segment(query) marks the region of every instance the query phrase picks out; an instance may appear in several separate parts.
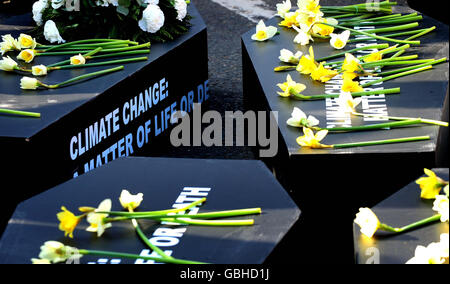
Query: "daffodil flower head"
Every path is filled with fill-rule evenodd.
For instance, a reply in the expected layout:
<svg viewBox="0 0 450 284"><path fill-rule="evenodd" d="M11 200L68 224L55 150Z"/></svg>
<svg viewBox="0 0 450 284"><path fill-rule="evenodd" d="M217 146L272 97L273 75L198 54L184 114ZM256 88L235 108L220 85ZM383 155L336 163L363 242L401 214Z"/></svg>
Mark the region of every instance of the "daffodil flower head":
<svg viewBox="0 0 450 284"><path fill-rule="evenodd" d="M362 92L364 91L364 88L360 86L359 82L351 80L350 77L344 77L343 84L341 88L341 91L345 93L349 93Z"/></svg>
<svg viewBox="0 0 450 284"><path fill-rule="evenodd" d="M445 258L441 255L443 254L441 247L438 243L431 243L428 247L420 246L417 247L415 251L415 256L406 263L407 264L442 264L445 262Z"/></svg>
<svg viewBox="0 0 450 284"><path fill-rule="evenodd" d="M35 76L44 76L48 74L48 68L44 65L37 65L32 67L32 74Z"/></svg>
<svg viewBox="0 0 450 284"><path fill-rule="evenodd" d="M342 70L348 72L355 72L363 70L363 69L360 63L360 60L356 58L356 57L349 53L346 53L344 62L342 66Z"/></svg>
<svg viewBox="0 0 450 284"><path fill-rule="evenodd" d="M65 246L65 245L59 242L53 241L47 241L40 247L41 251L38 257L43 261L47 260L48 262L55 263L63 262L69 259L81 258L83 256L78 253L78 249L69 246Z"/></svg>
<svg viewBox="0 0 450 284"><path fill-rule="evenodd" d="M21 51L17 57L17 58L26 62L27 63L29 63L33 61L35 57L36 53L35 50L30 49L26 49L26 50Z"/></svg>
<svg viewBox="0 0 450 284"><path fill-rule="evenodd" d="M432 209L437 212L441 215L441 222L448 222L449 220L449 199L447 196L443 195L440 195L436 196L436 199L433 204L433 208Z"/></svg>
<svg viewBox="0 0 450 284"><path fill-rule="evenodd" d="M1 55L3 55L7 52L16 50L20 50L20 46L17 40L13 38L10 34L8 34L2 36L2 41L0 44L0 49Z"/></svg>
<svg viewBox="0 0 450 284"><path fill-rule="evenodd" d="M61 209L63 211L59 213L58 212L57 217L60 222L59 226L59 230L65 232L65 237L70 236L68 237L73 238L73 233L75 229L81 221L81 217L76 216L71 212L66 209L67 208L63 206Z"/></svg>
<svg viewBox="0 0 450 284"><path fill-rule="evenodd" d="M321 144L320 141L321 141L325 138L328 133L328 130L324 130L318 131L315 135L312 129L305 127L303 129L304 136L298 137L296 141L302 147L308 147L313 149L317 149L332 148L332 146L328 145Z"/></svg>
<svg viewBox="0 0 450 284"><path fill-rule="evenodd" d="M358 78L358 74L353 72L344 72L342 75L342 79L345 80L352 80L356 78L357 76Z"/></svg>
<svg viewBox="0 0 450 284"><path fill-rule="evenodd" d="M301 25L301 29L295 26L291 27L299 33L297 34L293 41L298 44L303 45L301 46L308 45L310 41L314 41L312 37L307 30L309 30L303 25Z"/></svg>
<svg viewBox="0 0 450 284"><path fill-rule="evenodd" d="M311 76L314 80L319 81L324 83L330 80L337 75L338 75L338 72L334 70L325 68L323 64L324 63L320 63L319 67L316 68L312 71Z"/></svg>
<svg viewBox="0 0 450 284"><path fill-rule="evenodd" d="M321 14L314 14L302 12L298 13L297 12L297 16L296 21L298 26L304 26L304 29L307 31L311 30L313 26L321 20Z"/></svg>
<svg viewBox="0 0 450 284"><path fill-rule="evenodd" d="M111 211L112 205L112 203L110 199L105 199L107 200L102 201L99 206L96 210L95 212L88 213L87 218L87 220L90 225L91 226L86 229L86 231L91 232L96 232L98 237L101 237L107 228L109 228L112 226L110 223L106 223L105 224L104 219L108 217L108 214L102 213L95 213L98 212L106 212Z"/></svg>
<svg viewBox="0 0 450 284"><path fill-rule="evenodd" d="M86 59L83 55L79 54L80 55L72 56L70 59L71 66L72 65L84 65L86 63Z"/></svg>
<svg viewBox="0 0 450 284"><path fill-rule="evenodd" d="M312 28L313 33L316 34L323 36L330 36L334 31L334 27L329 25L321 24L315 24ZM338 22L336 19L332 18L323 18L319 19L320 22L332 24L337 26Z"/></svg>
<svg viewBox="0 0 450 284"><path fill-rule="evenodd" d="M18 43L21 49L35 49L37 45L37 43L35 39L28 35L21 33L18 39Z"/></svg>
<svg viewBox="0 0 450 284"><path fill-rule="evenodd" d="M362 98L353 98L353 97L350 92L341 92L338 98L337 97L337 102L341 111L346 113L350 113L354 112L357 106L362 102Z"/></svg>
<svg viewBox="0 0 450 284"><path fill-rule="evenodd" d="M422 177L417 180L416 183L420 186L421 190L421 198L426 199L435 199L445 185L443 180L436 176L436 174L432 171L428 169L424 169L424 171L427 176L428 177Z"/></svg>
<svg viewBox="0 0 450 284"><path fill-rule="evenodd" d="M9 72L15 70L18 66L18 64L12 59L8 56L4 57L0 61L0 70L6 71Z"/></svg>
<svg viewBox="0 0 450 284"><path fill-rule="evenodd" d="M320 0L298 0L297 4L298 8L301 12L310 14L323 16L323 14L320 9L321 7L319 4Z"/></svg>
<svg viewBox="0 0 450 284"><path fill-rule="evenodd" d="M360 208L359 211L356 215L354 222L355 223L360 226L361 232L361 233L370 238L372 238L375 233L377 232L381 225L380 221L376 215L371 209L367 208Z"/></svg>
<svg viewBox="0 0 450 284"><path fill-rule="evenodd" d="M301 58L297 67L297 71L303 74L307 74L306 75L310 74L316 69L318 65L315 60L314 53L312 45L309 49L309 55L305 55Z"/></svg>
<svg viewBox="0 0 450 284"><path fill-rule="evenodd" d="M21 89L30 90L36 90L41 84L37 79L29 77L24 77L21 79L20 86L21 84Z"/></svg>
<svg viewBox="0 0 450 284"><path fill-rule="evenodd" d="M363 59L364 61L364 62L368 63L375 62L382 60L383 56L381 52L382 51L378 51L378 52L371 53L371 54Z"/></svg>
<svg viewBox="0 0 450 284"><path fill-rule="evenodd" d="M267 26L263 23L265 22L261 20L257 25L256 28L256 32L251 38L256 41L265 41L272 38L272 37L276 35L277 31L278 31L276 27L271 26Z"/></svg>
<svg viewBox="0 0 450 284"><path fill-rule="evenodd" d="M277 4L276 3L277 12L277 16L280 16L281 18L285 18L285 15L291 11L292 5L290 0L287 0L281 3Z"/></svg>
<svg viewBox="0 0 450 284"><path fill-rule="evenodd" d="M295 106L291 115L292 117L288 119L287 124L294 127L313 127L319 125L320 122L315 117L311 115L307 117L307 115L300 109L296 107Z"/></svg>
<svg viewBox="0 0 450 284"><path fill-rule="evenodd" d="M286 27L291 28L294 26L298 26L299 24L297 20L298 14L297 12L289 12L285 14L284 20L279 23L280 26L282 26Z"/></svg>
<svg viewBox="0 0 450 284"><path fill-rule="evenodd" d="M292 51L285 49L281 49L280 52L279 60L286 63L297 64L298 64L299 61L303 54L301 51L296 52L295 55Z"/></svg>
<svg viewBox="0 0 450 284"><path fill-rule="evenodd" d="M293 78L288 74L286 80L286 82L276 85L284 92L278 92L279 95L283 97L289 97L291 96L291 92L295 92L299 94L306 89L306 86L303 84L298 83L291 79Z"/></svg>
<svg viewBox="0 0 450 284"><path fill-rule="evenodd" d="M128 209L130 208L134 210L135 209L138 207L139 207L143 200L143 193L139 193L135 195L132 195L129 191L124 189L125 190L122 190L119 200L121 204L124 209Z"/></svg>
<svg viewBox="0 0 450 284"><path fill-rule="evenodd" d="M350 37L350 31L347 30L339 34L331 33L330 36L331 37L330 41L330 45L334 48L339 50L344 48L347 44L348 41Z"/></svg>

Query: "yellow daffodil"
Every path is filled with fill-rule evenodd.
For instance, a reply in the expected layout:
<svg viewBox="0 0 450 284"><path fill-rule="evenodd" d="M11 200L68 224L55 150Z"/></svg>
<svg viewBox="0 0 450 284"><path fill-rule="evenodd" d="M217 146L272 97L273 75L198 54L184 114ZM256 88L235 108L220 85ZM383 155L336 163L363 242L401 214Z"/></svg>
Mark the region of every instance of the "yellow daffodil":
<svg viewBox="0 0 450 284"><path fill-rule="evenodd" d="M316 134L309 128L303 127L304 136L298 137L296 141L302 147L308 147L314 149L332 148L332 146L326 145L321 144L320 141L321 141L325 138L328 133L328 130L322 130L317 132Z"/></svg>
<svg viewBox="0 0 450 284"><path fill-rule="evenodd" d="M20 34L19 38L18 39L18 43L21 49L35 49L37 44L36 40L30 36L25 34Z"/></svg>
<svg viewBox="0 0 450 284"><path fill-rule="evenodd" d="M77 249L69 246L65 246L65 245L59 242L53 241L47 241L40 247L41 251L38 257L43 261L47 260L48 262L55 263L63 262L71 258L81 258L81 255L79 254Z"/></svg>
<svg viewBox="0 0 450 284"><path fill-rule="evenodd" d="M6 71L9 72L14 70L17 69L18 65L15 61L8 56L4 57L0 61L0 70Z"/></svg>
<svg viewBox="0 0 450 284"><path fill-rule="evenodd" d="M364 62L368 63L372 62L376 62L382 60L383 57L381 52L379 51L377 52L371 53L369 56L364 58Z"/></svg>
<svg viewBox="0 0 450 284"><path fill-rule="evenodd" d="M32 67L32 74L35 76L43 76L47 75L48 71L47 67L44 65L37 65Z"/></svg>
<svg viewBox="0 0 450 284"><path fill-rule="evenodd" d="M376 215L371 209L367 208L360 208L358 213L356 215L354 222L355 223L360 226L361 230L361 233L370 238L372 238L375 233L377 232L381 225L380 221Z"/></svg>
<svg viewBox="0 0 450 284"><path fill-rule="evenodd" d="M353 98L350 92L341 92L337 100L340 110L347 113L350 112L354 112L356 107L362 102L362 98Z"/></svg>
<svg viewBox="0 0 450 284"><path fill-rule="evenodd" d="M292 90L299 94L306 89L306 86L303 84L297 83L291 79L293 78L288 74L287 77L286 82L285 82L281 84L277 84L277 86L284 92L278 92L279 95L283 97L290 97L291 95L291 90Z"/></svg>
<svg viewBox="0 0 450 284"><path fill-rule="evenodd" d="M21 83L21 88L27 90L35 90L40 86L40 82L37 79L28 77L23 77L21 80L20 85Z"/></svg>
<svg viewBox="0 0 450 284"><path fill-rule="evenodd" d="M73 56L70 58L71 65L84 65L86 62L86 60L84 56L80 54L79 55Z"/></svg>
<svg viewBox="0 0 450 284"><path fill-rule="evenodd" d="M320 22L321 18L319 14L311 14L299 12L297 15L296 21L298 26L302 27L304 30L309 31L311 30L314 25L318 22Z"/></svg>
<svg viewBox="0 0 450 284"><path fill-rule="evenodd" d="M350 31L346 30L340 34L336 34L332 33L330 35L331 39L330 40L330 45L334 48L339 50L344 48L347 44L348 41L350 37Z"/></svg>
<svg viewBox="0 0 450 284"><path fill-rule="evenodd" d="M302 13L309 14L324 16L320 9L321 7L319 4L320 0L298 0L297 5L299 9Z"/></svg>
<svg viewBox="0 0 450 284"><path fill-rule="evenodd" d="M318 64L316 63L314 55L313 47L311 46L309 49L309 55L305 55L301 58L297 67L297 71L303 74L309 75L310 74L316 69Z"/></svg>
<svg viewBox="0 0 450 284"><path fill-rule="evenodd" d="M342 66L342 70L346 72L354 72L363 70L363 69L360 63L360 60L355 57L351 54L350 53L346 53L344 62Z"/></svg>
<svg viewBox="0 0 450 284"><path fill-rule="evenodd" d="M285 49L281 49L280 52L279 60L286 63L297 64L298 64L300 59L303 54L301 51L296 52L295 54L289 50Z"/></svg>
<svg viewBox="0 0 450 284"><path fill-rule="evenodd" d="M344 72L342 75L342 79L345 80L352 80L356 78L357 76L358 78L358 74L357 74L353 72Z"/></svg>
<svg viewBox="0 0 450 284"><path fill-rule="evenodd" d="M443 180L436 176L436 174L432 171L428 169L424 169L425 174L429 177L423 177L418 179L416 182L420 187L421 189L421 198L426 199L435 199L445 185L446 185Z"/></svg>
<svg viewBox="0 0 450 284"><path fill-rule="evenodd" d="M448 222L449 220L449 198L446 196L442 195L438 195L437 197L436 195L436 199L433 204L433 208L432 209L437 212L441 215L441 222Z"/></svg>
<svg viewBox="0 0 450 284"><path fill-rule="evenodd" d="M330 36L334 31L334 27L332 26L327 25L323 24L315 24L312 28L313 33L318 35L325 36ZM335 25L339 24L338 23L334 18L324 18L319 20L320 22L327 23Z"/></svg>
<svg viewBox="0 0 450 284"><path fill-rule="evenodd" d="M256 41L265 41L272 38L272 37L276 35L277 31L277 28L272 26L266 26L262 20L257 24L256 28L256 32L251 38Z"/></svg>
<svg viewBox="0 0 450 284"><path fill-rule="evenodd" d="M140 205L143 200L143 193L139 193L136 195L132 195L129 191L124 189L125 190L122 190L119 200L121 204L124 209L128 209L130 208L134 210L135 209L140 206Z"/></svg>
<svg viewBox="0 0 450 284"><path fill-rule="evenodd" d="M323 63L320 63L319 67L316 68L312 71L311 76L314 80L319 81L324 83L330 80L337 75L338 75L338 72L334 70L328 69L324 67Z"/></svg>
<svg viewBox="0 0 450 284"><path fill-rule="evenodd" d="M311 115L307 117L305 113L303 111L296 107L295 106L291 115L292 116L289 120L288 118L287 124L294 127L313 127L319 125L319 121L315 117Z"/></svg>
<svg viewBox="0 0 450 284"><path fill-rule="evenodd" d="M57 217L60 222L59 226L59 230L65 232L65 237L70 236L68 237L73 238L73 233L75 229L81 221L82 217L76 216L71 212L66 209L67 208L63 206L61 209L63 211L59 213L58 212Z"/></svg>
<svg viewBox="0 0 450 284"><path fill-rule="evenodd" d="M290 0L287 0L281 3L277 4L276 3L277 12L277 16L279 16L283 18L285 18L285 15L291 11L292 5Z"/></svg>
<svg viewBox="0 0 450 284"><path fill-rule="evenodd" d="M298 34L296 36L293 41L298 44L303 45L308 45L310 41L314 41L312 37L304 28L299 28L295 26L293 26L293 29L297 31ZM301 26L303 27L303 25Z"/></svg>
<svg viewBox="0 0 450 284"><path fill-rule="evenodd" d="M345 78L343 81L343 84L341 90L346 93L348 92L350 93L359 92L363 92L364 90L365 89L361 87L358 82L354 81L350 80L352 79Z"/></svg>
<svg viewBox="0 0 450 284"><path fill-rule="evenodd" d="M283 27L291 28L294 26L298 26L299 24L297 20L298 14L299 13L293 12L289 12L285 14L284 20L279 23L280 26L285 26Z"/></svg>
<svg viewBox="0 0 450 284"><path fill-rule="evenodd" d="M105 224L104 219L108 217L108 214L103 214L105 213L100 214L95 212L105 212L111 211L112 205L112 203L110 199L105 199L107 200L102 201L96 211L94 212L88 213L87 218L87 220L90 225L91 226L86 229L86 231L91 232L96 232L98 237L102 236L106 229L111 227L112 225L110 223L106 223Z"/></svg>
<svg viewBox="0 0 450 284"><path fill-rule="evenodd" d="M442 246L437 243L431 243L428 247L420 246L417 247L415 251L415 256L406 263L407 264L443 264L445 261L441 247Z"/></svg>
<svg viewBox="0 0 450 284"><path fill-rule="evenodd" d="M17 57L17 58L26 62L27 63L29 63L33 61L35 57L36 53L35 50L30 49L26 49L26 50L21 51Z"/></svg>
<svg viewBox="0 0 450 284"><path fill-rule="evenodd" d="M45 259L39 259L33 258L31 259L32 263L33 264L37 264L35 265L42 264L40 265L45 264L43 265L51 264L51 262L49 260Z"/></svg>

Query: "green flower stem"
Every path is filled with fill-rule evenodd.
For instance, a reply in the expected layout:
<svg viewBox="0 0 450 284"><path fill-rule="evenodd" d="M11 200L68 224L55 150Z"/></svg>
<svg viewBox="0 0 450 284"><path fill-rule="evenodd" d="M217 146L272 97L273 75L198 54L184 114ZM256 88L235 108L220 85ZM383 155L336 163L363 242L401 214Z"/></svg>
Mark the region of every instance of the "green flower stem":
<svg viewBox="0 0 450 284"><path fill-rule="evenodd" d="M344 14L333 17L333 18L337 19L346 18L355 17L359 15L355 13L346 13L348 14Z"/></svg>
<svg viewBox="0 0 450 284"><path fill-rule="evenodd" d="M372 91L368 91L351 93L353 97L358 97L375 95L382 94L388 95L392 94L396 94L400 93L400 88L393 88L389 89L380 90ZM296 98L300 100L322 100L330 98L337 98L341 95L337 94L325 94L308 96L297 93L295 91L291 90L291 94Z"/></svg>
<svg viewBox="0 0 450 284"><path fill-rule="evenodd" d="M400 47L392 48L387 48L383 50L379 51L382 55L390 54L391 53L403 51L404 53L405 49L411 48L410 47L409 43ZM323 64L327 66L332 65L337 65L342 64L345 62L342 60L341 61L337 61L325 63ZM363 60L371 55L369 54L357 58L360 60ZM395 47L394 45L393 47Z"/></svg>
<svg viewBox="0 0 450 284"><path fill-rule="evenodd" d="M364 14L360 15L357 15L357 16L347 20L343 20L339 21L342 25L342 23L352 22L361 21L374 16L374 14Z"/></svg>
<svg viewBox="0 0 450 284"><path fill-rule="evenodd" d="M332 9L347 8L351 8L360 7L365 8L367 4L365 3L362 3L358 4L342 6L322 6L322 9ZM379 7L384 7L388 6L388 7L397 5L397 2L384 1L378 3Z"/></svg>
<svg viewBox="0 0 450 284"><path fill-rule="evenodd" d="M192 261L172 258L171 259L159 258L155 257L143 256L135 254L122 253L105 251L91 250L87 250L81 249L77 251L82 255L102 256L106 257L117 258L124 258L135 259L152 260L160 263L177 264L207 264L205 263Z"/></svg>
<svg viewBox="0 0 450 284"><path fill-rule="evenodd" d="M99 47L94 50L84 54L83 55L84 58L87 59L91 58L91 57L99 52L104 48L101 47ZM71 63L71 60L69 59L67 60L66 60L49 65L46 67L49 68L59 66L66 65Z"/></svg>
<svg viewBox="0 0 450 284"><path fill-rule="evenodd" d="M408 35L415 35L428 30L429 29L420 29L411 31L397 33L387 34L377 34L386 37L392 38L393 37L398 37ZM348 42L349 43L353 43L365 41L371 38L369 37L365 37L363 38L350 39ZM409 39L407 40L410 40L415 39L413 38Z"/></svg>
<svg viewBox="0 0 450 284"><path fill-rule="evenodd" d="M380 230L386 231L394 233L403 233L426 225L440 221L441 217L441 214L438 214L422 220L403 227L401 228L393 228L384 224L380 225Z"/></svg>
<svg viewBox="0 0 450 284"><path fill-rule="evenodd" d="M411 60L395 61L397 60L391 61L378 62L362 63L363 67L368 67L366 68L381 66L389 66L406 65L423 64L428 63L428 64L435 61L434 59L423 59L419 60Z"/></svg>
<svg viewBox="0 0 450 284"><path fill-rule="evenodd" d="M59 49L57 50L60 51L80 51L93 50L99 47L101 47L106 50L108 49L112 49L129 47L129 45L127 44L114 44L116 45L102 46L83 47L76 47L78 46L72 47L67 47ZM41 51L44 53L47 51ZM41 52L40 50L39 52Z"/></svg>
<svg viewBox="0 0 450 284"><path fill-rule="evenodd" d="M108 49L104 49L100 52L102 53L115 53L128 51L142 49L144 48L147 49L150 47L150 43L145 43L147 44L143 44L129 47L120 48ZM84 50L82 51L73 51L53 52L40 52L35 55L38 56L57 56L72 55L76 55L82 53L86 53L90 51L91 50Z"/></svg>
<svg viewBox="0 0 450 284"><path fill-rule="evenodd" d="M421 16L403 16L405 17L394 18L396 19L391 19L383 21L369 21L357 22L359 21L344 23L339 25L346 26L368 26L387 25L391 25L409 23L419 21L423 19L423 17Z"/></svg>
<svg viewBox="0 0 450 284"><path fill-rule="evenodd" d="M364 13L373 13L373 11L371 10L369 11L366 7L360 6L362 7L352 7L344 8L344 7L324 8L323 6L321 10L325 13L345 13L349 12ZM382 13L386 13L390 14L392 13L392 9L388 8L384 8L380 7L381 8L377 9L377 12Z"/></svg>
<svg viewBox="0 0 450 284"><path fill-rule="evenodd" d="M441 58L443 59L436 60L429 62L421 64L403 68L392 70L384 72L377 74L377 76L381 76L381 77L404 72L408 71L413 70L431 65L436 65L442 63L447 62L447 58Z"/></svg>
<svg viewBox="0 0 450 284"><path fill-rule="evenodd" d="M76 65L67 65L52 67L48 68L49 71L52 70L77 69L92 67L119 64L136 62L149 60L148 59L148 57L136 57L138 58L121 59L109 61L95 63L91 63Z"/></svg>
<svg viewBox="0 0 450 284"><path fill-rule="evenodd" d="M391 27L380 28L368 30L363 31L367 34L377 33L376 34L391 32L405 30L407 30L418 27L419 25L419 23L415 22L417 23L413 23L395 26ZM356 32L358 31L352 32L354 31L351 31L353 35L359 32ZM365 36L369 36L370 38L370 34Z"/></svg>
<svg viewBox="0 0 450 284"><path fill-rule="evenodd" d="M320 23L322 24L334 27L334 28L352 31L352 32L360 34L377 39L385 41L393 42L398 43L411 44L416 45L420 45L420 41L410 41L393 39L385 37L375 35L370 33L357 30L345 27L339 25L335 25L327 23Z"/></svg>
<svg viewBox="0 0 450 284"><path fill-rule="evenodd" d="M124 66L121 66L117 67L92 73L87 74L76 77L61 83L53 85L48 85L41 83L39 84L42 86L51 89L59 88L65 85L96 76L100 76L114 72L119 71L124 69Z"/></svg>
<svg viewBox="0 0 450 284"><path fill-rule="evenodd" d="M126 40L122 40L124 41L108 42L102 43L82 44L76 44L60 48L57 49L72 48L77 48L81 49L86 48L90 48L95 47L93 48L102 47L107 47L117 45L137 45L135 44L131 44L130 41ZM47 49L57 47L59 46L51 45L42 45L36 47L42 49Z"/></svg>
<svg viewBox="0 0 450 284"><path fill-rule="evenodd" d="M412 40L419 37L429 33L435 30L437 28L434 26L421 32L416 35L410 37L405 40Z"/></svg>
<svg viewBox="0 0 450 284"><path fill-rule="evenodd" d="M113 39L89 39L85 40L81 40L77 41L69 42L51 47L45 50L48 51L57 50L62 48L74 45L89 43L99 43L112 42L116 43L118 42L123 43L125 42L133 45L137 45L136 42L128 41Z"/></svg>
<svg viewBox="0 0 450 284"><path fill-rule="evenodd" d="M353 53L359 51L371 49L382 49L387 48L390 46L387 44L373 44L375 45L370 45L359 48L352 49L347 51L338 53L333 55L317 59L315 60L318 62L340 57L345 56L346 53Z"/></svg>
<svg viewBox="0 0 450 284"><path fill-rule="evenodd" d="M21 111L6 109L0 108L0 114L6 114L22 116L28 117L39 118L41 117L41 114L39 113L31 112Z"/></svg>
<svg viewBox="0 0 450 284"><path fill-rule="evenodd" d="M118 57L136 55L146 54L150 53L150 49L145 49L147 50L138 50L122 52L110 54L96 55L87 53L82 56L84 56L86 60L97 59L114 57ZM59 66L66 65L70 64L70 60L71 59L52 64L47 66L48 67L54 67Z"/></svg>
<svg viewBox="0 0 450 284"><path fill-rule="evenodd" d="M369 82L365 84L361 85L361 87L365 88L373 85L378 83L394 79L414 74L425 71L433 68L432 67L431 65L427 65L429 66L419 68L409 71L399 73L377 80Z"/></svg>
<svg viewBox="0 0 450 284"><path fill-rule="evenodd" d="M428 119L418 118L402 117L384 116L372 114L365 114L354 112L351 113L354 115L364 117L373 117L382 119L397 120L401 121L410 120L420 120L420 123L436 125L444 127L448 127L450 123L446 122Z"/></svg>
<svg viewBox="0 0 450 284"><path fill-rule="evenodd" d="M368 19L371 21L376 21L392 19L398 18L404 16L401 14L391 14L393 15L382 16ZM412 13L416 15L418 14L416 13ZM349 20L352 21L354 20Z"/></svg>
<svg viewBox="0 0 450 284"><path fill-rule="evenodd" d="M254 225L254 221L253 219L245 220L202 220L187 218L160 218L159 220L163 222L168 222L173 223L190 225L205 226L250 226Z"/></svg>
<svg viewBox="0 0 450 284"><path fill-rule="evenodd" d="M361 142L352 143L338 144L332 145L333 148L338 149L347 148L368 146L381 145L398 143L413 142L420 141L429 140L432 138L429 136L419 136L417 137L411 137L394 139L384 140L373 141Z"/></svg>
<svg viewBox="0 0 450 284"><path fill-rule="evenodd" d="M418 58L418 55L407 55L409 56L396 57L394 56L389 58L383 59L377 61L364 63L361 64L363 67L373 65L381 64L386 62L401 61L410 60ZM427 62L429 61L428 59Z"/></svg>
<svg viewBox="0 0 450 284"><path fill-rule="evenodd" d="M324 128L313 128L316 130L327 130L330 132L346 132L365 131L369 130L388 129L401 127L421 124L422 121L419 119L415 120L407 120L395 122L391 122L383 123L368 125L361 126L347 127Z"/></svg>

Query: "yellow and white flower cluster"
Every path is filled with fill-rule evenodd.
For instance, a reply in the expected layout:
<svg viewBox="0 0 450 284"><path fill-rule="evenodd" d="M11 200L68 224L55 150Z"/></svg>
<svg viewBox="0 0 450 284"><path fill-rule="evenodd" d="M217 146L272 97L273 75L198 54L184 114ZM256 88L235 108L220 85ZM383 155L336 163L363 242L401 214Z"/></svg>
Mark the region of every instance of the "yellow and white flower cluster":
<svg viewBox="0 0 450 284"><path fill-rule="evenodd" d="M449 259L449 234L447 233L445 234L441 234L440 238L440 242L436 243L434 242L430 244L426 247L422 246L418 246L415 251L415 256L405 264L442 264L447 263L448 265Z"/></svg>
<svg viewBox="0 0 450 284"><path fill-rule="evenodd" d="M0 51L1 55L3 55L8 52L13 51L19 51L29 49L35 49L35 48L37 44L36 40L30 36L25 34L20 34L19 38L15 39L11 34L7 34L2 36L2 42L0 42Z"/></svg>

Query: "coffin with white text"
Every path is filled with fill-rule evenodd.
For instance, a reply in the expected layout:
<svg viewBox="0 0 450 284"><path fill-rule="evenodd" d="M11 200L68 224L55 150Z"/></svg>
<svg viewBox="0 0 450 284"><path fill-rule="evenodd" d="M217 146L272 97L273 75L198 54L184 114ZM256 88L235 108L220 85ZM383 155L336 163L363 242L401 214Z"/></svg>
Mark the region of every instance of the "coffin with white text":
<svg viewBox="0 0 450 284"><path fill-rule="evenodd" d="M77 178L60 185L19 204L0 242L0 263L30 263L30 259L39 256L40 247L45 241L54 240L81 249L102 250L147 255L153 255L136 235L130 221L116 223L99 238L95 234L85 231L85 223L81 223L74 232L74 239L64 238L64 232L58 230L58 222L56 215L63 205L76 214L79 206L97 206L103 199L110 198L113 205L112 210L123 211L118 199L123 188L134 194L143 193L144 199L137 211L148 211L179 208L180 204L187 204L206 197L206 202L199 207L198 213L251 208L262 208L262 214L236 217L226 219L255 219L254 226L212 227L184 225L176 226L164 225L148 220L139 220L144 233L152 242L173 257L210 263L229 264L258 264L266 262L268 257L286 246L279 246L284 242L283 238L297 221L300 215L300 210L262 162L258 161L150 158L124 157ZM81 263L152 263L140 260L97 258L88 256L81 259Z"/></svg>

